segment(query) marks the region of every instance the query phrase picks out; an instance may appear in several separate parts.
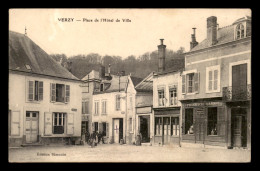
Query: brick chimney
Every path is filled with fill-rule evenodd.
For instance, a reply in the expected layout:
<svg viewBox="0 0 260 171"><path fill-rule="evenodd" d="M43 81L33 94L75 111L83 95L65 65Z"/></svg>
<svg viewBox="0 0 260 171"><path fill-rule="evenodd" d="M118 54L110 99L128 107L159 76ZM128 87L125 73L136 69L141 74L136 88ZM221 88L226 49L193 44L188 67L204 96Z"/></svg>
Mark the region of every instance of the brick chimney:
<svg viewBox="0 0 260 171"><path fill-rule="evenodd" d="M210 46L216 44L217 42L217 17L213 16L209 17L207 19L207 39L209 43Z"/></svg>
<svg viewBox="0 0 260 171"><path fill-rule="evenodd" d="M197 44L198 46L198 42L196 41L196 37L195 32L196 28L192 28L193 30L193 34L191 34L191 39L190 46L190 50L196 46Z"/></svg>
<svg viewBox="0 0 260 171"><path fill-rule="evenodd" d="M158 67L158 71L161 72L165 71L165 60L166 56L165 58L166 45L163 45L163 40L165 39L160 39L161 43L162 44L158 45L158 56L159 62Z"/></svg>
<svg viewBox="0 0 260 171"><path fill-rule="evenodd" d="M105 67L101 64L100 63L99 74L100 78L104 78L105 76Z"/></svg>

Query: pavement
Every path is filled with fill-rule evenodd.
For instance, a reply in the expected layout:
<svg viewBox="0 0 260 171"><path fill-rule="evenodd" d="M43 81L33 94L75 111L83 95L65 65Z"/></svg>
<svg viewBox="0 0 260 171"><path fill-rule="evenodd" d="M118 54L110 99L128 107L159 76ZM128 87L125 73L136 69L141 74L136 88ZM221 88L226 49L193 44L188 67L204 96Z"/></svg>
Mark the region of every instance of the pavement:
<svg viewBox="0 0 260 171"><path fill-rule="evenodd" d="M143 146L111 144L97 144L99 145L93 148L87 145L81 146L76 145L56 146L43 146L27 147L9 148L9 162L14 163L23 163L46 162L64 162L68 163L73 162L133 162L149 163L150 162L209 162L225 163L244 162L251 162L251 150L239 149L227 149L215 148L199 147L195 148L191 147L181 147L169 145L167 146Z"/></svg>

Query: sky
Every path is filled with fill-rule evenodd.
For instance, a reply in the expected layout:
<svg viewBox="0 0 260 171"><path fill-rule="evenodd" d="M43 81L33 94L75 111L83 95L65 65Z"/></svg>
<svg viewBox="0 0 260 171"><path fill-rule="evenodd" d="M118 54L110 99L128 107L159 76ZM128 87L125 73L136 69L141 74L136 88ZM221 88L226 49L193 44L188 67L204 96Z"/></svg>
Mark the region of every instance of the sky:
<svg viewBox="0 0 260 171"><path fill-rule="evenodd" d="M196 38L199 43L206 38L206 19L211 16L216 16L220 28L230 25L236 20L247 15L251 16L251 9L9 9L9 30L24 34L26 26L27 36L37 44L45 51L49 54L65 54L69 57L73 55L96 53L101 55L120 56L124 59L132 54L137 57L147 52L155 51L160 43L159 39L163 39L167 49L170 49L175 51L182 47L189 52L192 31L192 27L196 27ZM73 18L73 22L65 22L64 18ZM113 22L105 22L101 19L113 19ZM122 22L125 19L132 22ZM94 22L96 18L99 22ZM93 22L86 22L86 20L91 21ZM120 22L116 22L117 18ZM63 23L61 20L63 18Z"/></svg>

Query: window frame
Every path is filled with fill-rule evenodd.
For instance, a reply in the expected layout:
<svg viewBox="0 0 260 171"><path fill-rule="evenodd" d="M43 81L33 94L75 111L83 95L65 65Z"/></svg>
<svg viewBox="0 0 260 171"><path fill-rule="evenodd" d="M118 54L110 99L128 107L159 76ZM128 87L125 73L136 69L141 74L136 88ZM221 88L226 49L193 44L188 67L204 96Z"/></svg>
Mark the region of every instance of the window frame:
<svg viewBox="0 0 260 171"><path fill-rule="evenodd" d="M71 94L71 88L69 87L72 87L68 84L61 83L57 82L51 82L50 85L50 102L56 104L54 103L62 104L66 104L70 102ZM63 101L57 101L57 84L63 86L64 88L62 94L64 94ZM53 95L52 93L53 89L52 85L55 85L55 101L52 99Z"/></svg>
<svg viewBox="0 0 260 171"><path fill-rule="evenodd" d="M99 100L95 100L94 103L94 115L97 116L99 115Z"/></svg>
<svg viewBox="0 0 260 171"><path fill-rule="evenodd" d="M221 74L220 65L216 65L214 66L206 67L206 93L209 93L220 92L220 87L221 87L220 83L221 85L220 81L221 77L220 79ZM217 70L218 71L217 80L217 88L218 89L214 90L214 83L216 79L215 80L215 76L214 72ZM212 72L212 88L210 91L209 88L209 72Z"/></svg>
<svg viewBox="0 0 260 171"><path fill-rule="evenodd" d="M105 99L104 98L101 102L101 113L102 115L106 115L107 113L107 100ZM104 108L105 106L105 111L104 113ZM105 104L106 105L104 105L104 104Z"/></svg>
<svg viewBox="0 0 260 171"><path fill-rule="evenodd" d="M246 37L246 26L242 23L240 23L236 25L235 30L235 39L238 40ZM243 30L243 36L242 38L241 33ZM238 38L238 34L239 32L239 36ZM242 25L243 28L241 28Z"/></svg>
<svg viewBox="0 0 260 171"><path fill-rule="evenodd" d="M166 100L165 95L165 87L159 87L159 85L157 90L158 96L158 105L159 107L163 107L166 106L166 102L165 98ZM164 104L160 105L160 99L162 99L162 103ZM160 98L160 93L162 93L163 98Z"/></svg>
<svg viewBox="0 0 260 171"><path fill-rule="evenodd" d="M52 134L57 135L65 135L66 133L66 132L67 126L66 128L67 122L67 113L63 112L52 112ZM55 133L55 126L57 127L58 126L63 126L63 133ZM60 113L62 117L61 118L61 123L62 125L54 125L58 123L59 123ZM59 115L58 116L57 119L57 123L55 123L55 114Z"/></svg>
<svg viewBox="0 0 260 171"><path fill-rule="evenodd" d="M174 106L178 105L178 90L177 85L172 85L174 86L169 86L169 106ZM172 91L173 93L173 104L171 104L171 98L172 100L171 93ZM175 97L176 99L176 103L174 103L175 101ZM177 96L174 96L175 95Z"/></svg>
<svg viewBox="0 0 260 171"><path fill-rule="evenodd" d="M208 107L207 110L207 136L219 136L218 123L218 107ZM211 131L209 131L209 124L210 122L209 121L213 122L213 123L217 123L216 124L216 128L217 134L211 135ZM214 108L216 109L216 114L215 118L217 120L215 122L213 121L215 120L210 120L209 117L209 109L211 109Z"/></svg>
<svg viewBox="0 0 260 171"><path fill-rule="evenodd" d="M184 122L184 126L185 124L184 129L184 135L194 136L195 135L195 131L194 130L195 130L194 125L194 116L195 118L194 114L195 116L194 112L194 108L185 108L184 111L185 109ZM191 110L192 112L192 124L190 125L193 125L193 132L192 134L188 133L189 129L187 131L186 128L187 121L186 117L187 119L187 114L186 110Z"/></svg>
<svg viewBox="0 0 260 171"><path fill-rule="evenodd" d="M39 80L27 79L26 82L26 102L35 103L41 103L39 102L43 101L44 93L43 95L44 91L44 82ZM30 100L29 95L30 89L29 91L30 86L30 82L33 82L32 89L33 89L32 98L34 100ZM36 97L36 90L37 92L37 100ZM36 81L37 83L37 88L36 85ZM42 87L40 85L41 83ZM40 92L41 90L41 94Z"/></svg>

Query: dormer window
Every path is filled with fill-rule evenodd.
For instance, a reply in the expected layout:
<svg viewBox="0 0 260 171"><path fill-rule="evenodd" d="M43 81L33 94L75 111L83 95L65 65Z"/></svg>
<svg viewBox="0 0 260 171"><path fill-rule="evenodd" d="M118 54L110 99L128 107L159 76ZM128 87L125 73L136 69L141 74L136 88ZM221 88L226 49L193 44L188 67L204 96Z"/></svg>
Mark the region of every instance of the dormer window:
<svg viewBox="0 0 260 171"><path fill-rule="evenodd" d="M104 91L104 84L100 84L100 91Z"/></svg>
<svg viewBox="0 0 260 171"><path fill-rule="evenodd" d="M239 24L236 29L236 39L239 39L244 38L245 28L244 30L244 25L243 24Z"/></svg>

